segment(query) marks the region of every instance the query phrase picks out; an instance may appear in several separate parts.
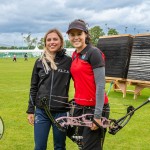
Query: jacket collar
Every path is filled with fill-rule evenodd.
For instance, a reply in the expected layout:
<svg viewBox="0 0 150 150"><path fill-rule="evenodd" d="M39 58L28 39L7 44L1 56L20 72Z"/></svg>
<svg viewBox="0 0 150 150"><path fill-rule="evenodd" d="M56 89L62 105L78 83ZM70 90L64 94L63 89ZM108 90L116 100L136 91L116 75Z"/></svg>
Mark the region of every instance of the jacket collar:
<svg viewBox="0 0 150 150"><path fill-rule="evenodd" d="M56 58L58 58L64 56L66 53L66 49L62 49L56 53Z"/></svg>

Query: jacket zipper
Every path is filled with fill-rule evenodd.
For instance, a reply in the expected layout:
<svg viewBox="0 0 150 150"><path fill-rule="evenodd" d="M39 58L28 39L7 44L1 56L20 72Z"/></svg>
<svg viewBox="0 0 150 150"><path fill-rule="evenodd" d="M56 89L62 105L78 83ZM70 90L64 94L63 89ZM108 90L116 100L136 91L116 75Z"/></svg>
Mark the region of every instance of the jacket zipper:
<svg viewBox="0 0 150 150"><path fill-rule="evenodd" d="M52 92L53 83L54 75L54 70L51 70L52 72L51 84L50 89L50 94L49 107L49 111L50 109L51 98Z"/></svg>

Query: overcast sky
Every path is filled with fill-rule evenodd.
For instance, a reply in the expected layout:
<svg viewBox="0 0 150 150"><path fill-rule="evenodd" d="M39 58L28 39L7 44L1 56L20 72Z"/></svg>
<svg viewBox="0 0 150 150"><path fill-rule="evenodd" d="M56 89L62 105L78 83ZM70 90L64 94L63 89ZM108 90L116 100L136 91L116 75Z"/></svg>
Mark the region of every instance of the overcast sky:
<svg viewBox="0 0 150 150"><path fill-rule="evenodd" d="M108 26L110 28L114 28L121 34L129 33L130 34L134 34L141 33L150 32L150 0L0 0L0 45L24 45L22 35L25 36L30 32L32 37L38 37L39 40L45 33L51 28L55 27L59 29L63 32L64 36L67 37L65 34L68 24L75 19L81 18L85 20L89 24L89 28L98 25L103 29L106 34ZM125 27L128 27L126 33L125 31Z"/></svg>

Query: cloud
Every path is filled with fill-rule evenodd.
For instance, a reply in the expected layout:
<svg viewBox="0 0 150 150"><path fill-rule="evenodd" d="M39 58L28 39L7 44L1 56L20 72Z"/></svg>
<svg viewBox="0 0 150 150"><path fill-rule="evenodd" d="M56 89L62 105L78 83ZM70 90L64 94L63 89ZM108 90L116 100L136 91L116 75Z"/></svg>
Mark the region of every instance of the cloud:
<svg viewBox="0 0 150 150"><path fill-rule="evenodd" d="M132 6L132 7L136 5L141 3L143 1L141 0L131 0L133 1L129 0L122 1L120 0L96 0L90 1L92 0L82 0L77 3L73 2L75 1L66 0L65 5L66 3L66 6L73 9L75 8L79 9L83 9L84 8L86 10L94 10L95 12L100 11L106 10L108 9L123 8L128 6Z"/></svg>
<svg viewBox="0 0 150 150"><path fill-rule="evenodd" d="M149 0L127 0L123 1L119 0L87 0L74 1L68 0L41 0L43 1L38 0L34 1L28 0L10 0L4 1L0 0L0 42L5 41L10 37L10 41L14 41L14 37L16 36L22 38L20 36L21 33L27 34L26 33L30 32L34 35L43 35L48 29L56 27L65 33L67 29L68 24L73 20L77 18L81 18L88 22L91 27L97 25L101 26L106 32L106 26L115 28L121 33L123 33L126 26L128 26L128 31L133 33L133 28L136 27L137 31L142 32L149 30L150 24L150 4ZM7 39L6 40L4 35L8 35ZM8 36L10 34L14 34L14 36Z"/></svg>

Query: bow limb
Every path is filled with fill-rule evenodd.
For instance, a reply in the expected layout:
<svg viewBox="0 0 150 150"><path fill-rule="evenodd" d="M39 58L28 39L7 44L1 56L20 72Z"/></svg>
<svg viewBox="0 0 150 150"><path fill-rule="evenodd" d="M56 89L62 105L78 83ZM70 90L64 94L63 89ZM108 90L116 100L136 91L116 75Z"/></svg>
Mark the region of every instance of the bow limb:
<svg viewBox="0 0 150 150"><path fill-rule="evenodd" d="M76 117L61 117L56 119L56 120L62 127L66 127L70 125L71 126L79 126L77 127L82 126L92 127L92 124L95 123L98 127L102 127L105 128L109 127L110 123L110 120L107 119L103 117L101 119L101 123L103 124L99 125L93 118L94 115L92 114L84 114L84 115Z"/></svg>
<svg viewBox="0 0 150 150"><path fill-rule="evenodd" d="M60 125L63 127L66 127L70 125L71 126L84 126L91 127L92 125L92 121L89 119L92 118L93 114L86 114L81 116L75 117L61 117L56 119L57 122L61 124Z"/></svg>
<svg viewBox="0 0 150 150"><path fill-rule="evenodd" d="M49 110L49 109L46 103L47 99L47 98L44 97L41 101L45 111L51 121L56 125L58 129L64 132L66 131L53 117L50 111Z"/></svg>

